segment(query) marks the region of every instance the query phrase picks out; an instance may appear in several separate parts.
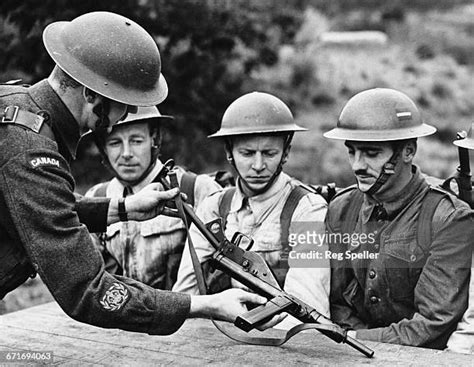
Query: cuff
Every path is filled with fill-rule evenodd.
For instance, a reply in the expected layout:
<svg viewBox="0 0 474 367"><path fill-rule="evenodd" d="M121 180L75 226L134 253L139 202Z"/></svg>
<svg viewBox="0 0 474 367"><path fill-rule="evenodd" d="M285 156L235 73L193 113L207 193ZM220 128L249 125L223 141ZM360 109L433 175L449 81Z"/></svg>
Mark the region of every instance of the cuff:
<svg viewBox="0 0 474 367"><path fill-rule="evenodd" d="M148 334L153 335L168 335L177 331L182 325L188 316L189 315L191 300L191 296L187 294L165 291L157 291L155 294L155 302L159 307L156 311L152 321L152 324L148 331Z"/></svg>

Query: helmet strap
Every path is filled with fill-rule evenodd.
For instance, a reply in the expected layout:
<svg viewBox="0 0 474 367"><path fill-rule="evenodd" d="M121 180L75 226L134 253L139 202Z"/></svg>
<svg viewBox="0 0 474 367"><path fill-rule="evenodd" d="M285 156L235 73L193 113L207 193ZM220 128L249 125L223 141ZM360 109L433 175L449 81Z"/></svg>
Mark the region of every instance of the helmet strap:
<svg viewBox="0 0 474 367"><path fill-rule="evenodd" d="M98 119L95 124L95 130L108 130L110 126L110 121L108 116L110 111L110 101L106 98L105 97L102 101L93 108L93 112L97 117L98 115Z"/></svg>
<svg viewBox="0 0 474 367"><path fill-rule="evenodd" d="M385 163L379 176L376 181L369 189L366 193L371 196L377 193L380 189L395 172L395 168L399 160L402 148L399 144L395 148L393 153L389 160Z"/></svg>

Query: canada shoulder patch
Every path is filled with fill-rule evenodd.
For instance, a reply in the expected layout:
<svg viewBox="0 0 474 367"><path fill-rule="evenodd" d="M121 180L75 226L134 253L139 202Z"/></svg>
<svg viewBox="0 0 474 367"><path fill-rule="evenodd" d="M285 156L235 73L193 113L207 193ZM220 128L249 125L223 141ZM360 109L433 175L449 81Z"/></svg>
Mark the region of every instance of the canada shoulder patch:
<svg viewBox="0 0 474 367"><path fill-rule="evenodd" d="M42 166L54 166L59 168L60 167L60 163L58 159L52 157L44 156L38 156L33 158L32 158L29 162L32 167L35 168Z"/></svg>
<svg viewBox="0 0 474 367"><path fill-rule="evenodd" d="M130 297L129 291L123 284L119 283L113 283L107 290L104 295L100 301L100 303L105 310L110 311L118 311L123 307Z"/></svg>

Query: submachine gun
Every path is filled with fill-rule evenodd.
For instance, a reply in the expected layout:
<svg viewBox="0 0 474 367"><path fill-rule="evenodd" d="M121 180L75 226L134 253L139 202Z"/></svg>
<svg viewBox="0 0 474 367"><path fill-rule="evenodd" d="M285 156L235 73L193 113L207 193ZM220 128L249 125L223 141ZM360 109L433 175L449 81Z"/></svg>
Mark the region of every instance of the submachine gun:
<svg viewBox="0 0 474 367"><path fill-rule="evenodd" d="M175 203L178 211L182 210L187 218L191 221L215 249L212 259L213 266L240 282L256 293L267 298L268 302L249 311L236 319L234 325L247 332L270 320L274 316L285 311L305 324L294 327L303 330L305 325L309 328L316 329L337 343L344 343L354 348L369 358L373 356L373 351L355 339L348 336L346 331L325 317L312 307L299 299L283 291L274 276L266 261L257 253L249 251L253 241L241 233L236 233L231 242L225 237L221 219L217 219L205 224L197 217L191 206L182 202L180 195ZM165 189L169 189L177 185L175 173L171 172L174 162L168 160L160 173L157 181L161 183ZM238 246L244 242L248 243L246 250ZM171 186L166 177L170 173Z"/></svg>

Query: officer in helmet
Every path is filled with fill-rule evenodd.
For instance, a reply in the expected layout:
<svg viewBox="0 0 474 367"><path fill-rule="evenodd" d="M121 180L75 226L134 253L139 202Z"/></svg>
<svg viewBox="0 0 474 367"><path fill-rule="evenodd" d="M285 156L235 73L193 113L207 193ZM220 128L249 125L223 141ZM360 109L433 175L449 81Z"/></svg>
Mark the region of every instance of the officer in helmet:
<svg viewBox="0 0 474 367"><path fill-rule="evenodd" d="M92 12L70 21L56 22L49 25L42 34L45 46L56 65L49 78L29 87L5 85L0 87L0 106L2 113L0 128L0 273L0 299L31 277L39 274L63 310L73 318L97 326L157 334L168 334L177 330L186 317L209 316L231 320L244 311L243 302L263 303L266 299L242 291L207 297L196 297L159 291L129 278L117 277L105 272L102 258L92 242L84 222L90 231L104 231L107 224L111 224L126 216L132 220L150 219L162 211L163 202L177 196L178 189L162 192L158 184L154 184L127 198L113 199L76 200L74 194L74 181L67 163L74 158L77 144L82 131L107 129L126 115L131 106L153 106L164 100L167 94L166 82L161 74L160 54L154 40L141 26L122 16L106 12Z"/></svg>
<svg viewBox="0 0 474 367"><path fill-rule="evenodd" d="M336 127L323 135L328 138L344 140L348 151L348 156L357 184L337 194L329 205L326 222L330 240L329 247L331 253L344 255L331 258L331 315L333 320L348 330L350 335L360 339L441 349L446 347L446 343L467 306L473 231L469 207L449 193L430 187L413 162L417 147L417 138L433 134L435 128L423 122L419 111L413 101L403 93L391 89L375 88L358 93L347 102L340 115ZM346 233L350 235L350 241L340 241Z"/></svg>
<svg viewBox="0 0 474 367"><path fill-rule="evenodd" d="M139 280L155 288L170 290L175 281L186 237L186 229L183 221L179 218L160 215L152 219L140 222L132 221L112 223L103 234L93 234L93 240L101 250L111 271ZM104 131L96 135L96 143L103 157L103 162L113 173L115 177L110 181L96 185L87 192L85 196L100 197L121 198L140 191L149 184L155 181L163 166L159 158L161 143L160 125L169 122L173 117L161 115L156 106L151 107L138 107L137 113L129 113L126 119L115 124L110 132ZM180 188L187 195L187 203L195 206L210 194L221 188L209 175L198 175L186 171L180 167L175 167Z"/></svg>
<svg viewBox="0 0 474 367"><path fill-rule="evenodd" d="M469 287L469 303L468 308L464 314L455 331L448 340L448 350L460 353L474 354L474 277L471 272L471 277ZM474 123L472 123L469 132L461 139L456 140L452 143L462 149L474 150ZM471 271L474 269L474 256L472 260ZM472 196L472 190L471 192L471 198Z"/></svg>
<svg viewBox="0 0 474 367"><path fill-rule="evenodd" d="M291 111L279 98L266 93L254 92L242 96L233 102L224 113L220 130L209 137L224 139L227 158L237 174L236 187L221 191L206 198L198 207L197 214L205 223L220 217L225 221L225 234L230 240L236 232L241 232L255 240L251 250L260 253L268 263L274 272L280 285L288 292L300 298L314 307L322 314L329 316L329 260L321 261L316 265L290 267L292 258L295 252L289 249L290 236L300 231L296 229L298 223L308 223L307 230L318 231L318 225L323 223L326 212L326 202L322 197L302 188L301 183L282 172L283 165L287 161L294 132L307 130L295 124ZM219 272L206 273L206 262L215 251L195 226L191 226L190 235L200 261L204 267L210 293L228 288L242 286ZM198 288L189 251L185 248L174 290L197 294ZM316 251L318 244L314 243L311 249ZM289 201L293 202L293 208L289 209Z"/></svg>

